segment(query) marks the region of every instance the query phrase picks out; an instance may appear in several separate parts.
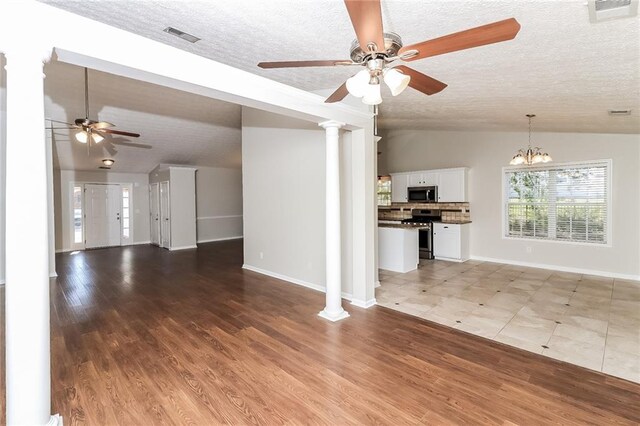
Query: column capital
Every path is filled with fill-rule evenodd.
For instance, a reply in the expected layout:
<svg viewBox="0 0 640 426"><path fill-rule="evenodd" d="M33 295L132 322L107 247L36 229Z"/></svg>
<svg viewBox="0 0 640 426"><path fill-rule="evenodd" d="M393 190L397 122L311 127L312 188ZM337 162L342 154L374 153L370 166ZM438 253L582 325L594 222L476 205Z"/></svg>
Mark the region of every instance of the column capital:
<svg viewBox="0 0 640 426"><path fill-rule="evenodd" d="M319 123L318 125L324 129L333 128L339 129L343 127L345 124L344 122L340 122L335 120L327 120L329 121L324 121Z"/></svg>

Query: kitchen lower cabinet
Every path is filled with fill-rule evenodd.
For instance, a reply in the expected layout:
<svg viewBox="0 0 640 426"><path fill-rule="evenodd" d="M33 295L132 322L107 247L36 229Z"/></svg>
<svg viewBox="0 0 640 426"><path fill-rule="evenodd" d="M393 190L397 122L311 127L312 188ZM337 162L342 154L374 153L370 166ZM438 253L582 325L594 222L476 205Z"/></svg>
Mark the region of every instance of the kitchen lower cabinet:
<svg viewBox="0 0 640 426"><path fill-rule="evenodd" d="M378 254L379 268L390 271L405 273L417 269L419 261L418 229L414 229L387 227L379 226L378 231Z"/></svg>
<svg viewBox="0 0 640 426"><path fill-rule="evenodd" d="M445 260L463 262L469 259L469 233L470 224L433 223L433 245L434 257L439 260Z"/></svg>

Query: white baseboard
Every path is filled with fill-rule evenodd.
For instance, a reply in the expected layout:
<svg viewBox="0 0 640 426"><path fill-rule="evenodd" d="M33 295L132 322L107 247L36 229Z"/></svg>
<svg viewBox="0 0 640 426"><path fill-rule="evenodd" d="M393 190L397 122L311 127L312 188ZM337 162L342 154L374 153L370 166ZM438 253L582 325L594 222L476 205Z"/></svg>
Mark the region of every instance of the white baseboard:
<svg viewBox="0 0 640 426"><path fill-rule="evenodd" d="M241 239L244 237L241 235L239 236L226 237L222 238L206 239L198 240L197 242L198 244L203 243L215 242L220 241L225 241L230 240Z"/></svg>
<svg viewBox="0 0 640 426"><path fill-rule="evenodd" d="M64 248L62 249L57 249L56 248L55 253L63 253L75 251L83 251L87 249L85 248ZM151 244L151 241L142 241L138 242L134 242L126 244L122 244L120 247L132 246L137 245L146 245ZM112 246L108 247L103 247L105 248L109 248L118 247L120 246Z"/></svg>
<svg viewBox="0 0 640 426"><path fill-rule="evenodd" d="M4 279L0 279L0 286L4 286L5 285L5 281Z"/></svg>
<svg viewBox="0 0 640 426"><path fill-rule="evenodd" d="M459 259L440 257L434 257L435 260L438 260L451 262L458 263L462 263L470 259Z"/></svg>
<svg viewBox="0 0 640 426"><path fill-rule="evenodd" d="M186 246L172 247L168 249L171 251L175 251L191 249L197 249L197 245L192 245L190 246Z"/></svg>
<svg viewBox="0 0 640 426"><path fill-rule="evenodd" d="M375 298L365 301L353 299L351 300L351 304L358 307L366 309L377 304L377 302Z"/></svg>
<svg viewBox="0 0 640 426"><path fill-rule="evenodd" d="M568 267L556 265L544 264L529 262L516 261L512 260L492 258L488 257L471 255L470 259L474 260L487 262L500 263L511 265L528 267L565 272L575 273L612 278L631 280L640 280L640 275L625 274L581 268Z"/></svg>
<svg viewBox="0 0 640 426"><path fill-rule="evenodd" d="M152 243L151 242L149 239L149 241L133 242L122 246L144 245L148 245Z"/></svg>
<svg viewBox="0 0 640 426"><path fill-rule="evenodd" d="M325 293L325 287L302 280L290 277L270 271L255 267L247 264L243 264L242 268L251 271L265 275L285 281L321 292ZM347 300L351 301L353 295L342 291L341 297Z"/></svg>
<svg viewBox="0 0 640 426"><path fill-rule="evenodd" d="M377 288L381 286L381 284L379 280L377 280L375 284L374 288Z"/></svg>
<svg viewBox="0 0 640 426"><path fill-rule="evenodd" d="M54 278L58 277L58 276L57 272L53 271L55 272L51 272L49 275L50 278Z"/></svg>

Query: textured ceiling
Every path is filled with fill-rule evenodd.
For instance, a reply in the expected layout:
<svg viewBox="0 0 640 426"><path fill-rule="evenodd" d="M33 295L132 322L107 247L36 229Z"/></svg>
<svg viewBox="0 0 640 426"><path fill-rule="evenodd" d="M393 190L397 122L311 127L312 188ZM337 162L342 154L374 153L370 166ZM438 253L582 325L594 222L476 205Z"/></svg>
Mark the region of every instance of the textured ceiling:
<svg viewBox="0 0 640 426"><path fill-rule="evenodd" d="M98 71L89 70L90 119L112 122L117 129L141 133L140 138L107 137L105 141L87 150L87 146L77 142L73 136L74 131L56 129L53 134L54 148L54 166L61 169L96 170L103 158L113 158L116 162L111 170L131 172L147 172L160 163L185 164L224 167L241 167L241 108L236 105ZM72 123L75 119L84 117L84 68L54 61L45 65L45 103L46 117Z"/></svg>
<svg viewBox="0 0 640 426"><path fill-rule="evenodd" d="M640 128L640 21L637 17L590 24L585 0L512 0L506 1L472 0L459 1L451 0L410 1L382 0L385 30L400 33L406 45L514 16L523 25L519 35L512 41L439 56L410 64L417 69L447 83L449 87L439 94L428 97L409 89L394 99L387 92L381 110L380 127L386 128L483 129L526 130L526 113L538 114L534 127L539 131L639 133ZM53 5L188 51L309 91L335 88L354 72L354 68L262 70L254 65L260 61L348 58L348 48L354 36L343 1L337 0L296 0L262 1L256 0L212 1L137 1L134 6L127 0L90 1L45 0ZM198 43L192 44L163 32L165 26L172 26L202 38ZM632 117L609 117L606 110L613 108L633 108Z"/></svg>
<svg viewBox="0 0 640 426"><path fill-rule="evenodd" d="M514 16L523 26L515 40L435 57L411 63L413 67L450 85L443 92L429 97L409 89L394 99L384 88L379 127L385 129L526 130L526 113L536 113L535 131L615 133L640 133L640 21L637 17L590 24L585 0L545 1L453 1L449 0L407 1L386 0L381 3L385 30L400 33L406 45ZM330 93L358 68L325 68L262 70L255 65L260 61L315 59L347 59L349 46L354 36L344 4L339 0L270 1L248 0L222 1L144 1L110 0L96 1L43 1L55 6L307 91ZM92 149L88 156L85 146L70 142L70 132L55 131L57 167L93 170L105 156L116 158L115 170L146 172L160 162L236 167L240 165L240 107L146 83L91 71L91 117L114 122L120 129L141 132L142 136L133 142L152 146L147 148L118 145L116 154L103 147ZM47 116L68 121L83 116L82 68L54 62L46 66ZM169 25L203 38L194 45L161 31ZM609 117L606 111L610 109L632 108L631 117Z"/></svg>

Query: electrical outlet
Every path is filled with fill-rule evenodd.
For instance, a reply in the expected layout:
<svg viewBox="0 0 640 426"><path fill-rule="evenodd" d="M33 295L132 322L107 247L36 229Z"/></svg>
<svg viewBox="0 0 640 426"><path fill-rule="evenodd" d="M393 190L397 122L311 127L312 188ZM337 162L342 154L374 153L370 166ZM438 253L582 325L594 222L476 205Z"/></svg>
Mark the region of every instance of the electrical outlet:
<svg viewBox="0 0 640 426"><path fill-rule="evenodd" d="M526 249L526 253L532 253L532 248L531 246L527 246Z"/></svg>

